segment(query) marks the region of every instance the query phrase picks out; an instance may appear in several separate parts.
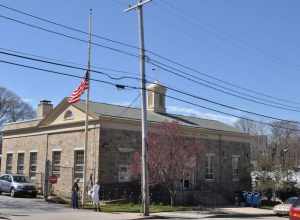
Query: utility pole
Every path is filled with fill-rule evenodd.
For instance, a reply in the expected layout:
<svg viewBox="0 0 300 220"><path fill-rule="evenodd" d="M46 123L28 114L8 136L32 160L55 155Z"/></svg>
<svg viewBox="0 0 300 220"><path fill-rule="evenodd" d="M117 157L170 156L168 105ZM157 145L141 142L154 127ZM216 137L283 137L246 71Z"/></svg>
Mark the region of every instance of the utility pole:
<svg viewBox="0 0 300 220"><path fill-rule="evenodd" d="M137 0L137 4L126 9L125 12L128 12L132 10L136 9L138 13L139 37L139 51L140 63L141 85L141 101L142 99L141 108L141 116L142 138L142 175L141 184L142 196L142 200L143 216L149 216L149 201L148 168L148 158L147 135L147 120L146 97L146 92L145 69L145 59L144 38L143 5L152 1L153 0Z"/></svg>

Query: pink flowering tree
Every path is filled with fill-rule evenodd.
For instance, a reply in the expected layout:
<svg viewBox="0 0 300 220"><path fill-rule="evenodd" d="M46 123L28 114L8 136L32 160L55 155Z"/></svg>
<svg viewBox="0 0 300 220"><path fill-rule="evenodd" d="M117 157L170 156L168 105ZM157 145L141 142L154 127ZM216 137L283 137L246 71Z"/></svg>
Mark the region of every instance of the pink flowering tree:
<svg viewBox="0 0 300 220"><path fill-rule="evenodd" d="M196 168L196 161L201 148L199 144L197 146L195 138L184 136L183 130L177 122L163 122L151 128L148 135L148 154L149 180L151 185L155 185L158 184L165 187L169 193L171 206L173 206L176 198L176 193L181 185L183 180L193 172ZM141 170L141 161L140 152L135 152L132 167L132 172L135 177L139 177Z"/></svg>

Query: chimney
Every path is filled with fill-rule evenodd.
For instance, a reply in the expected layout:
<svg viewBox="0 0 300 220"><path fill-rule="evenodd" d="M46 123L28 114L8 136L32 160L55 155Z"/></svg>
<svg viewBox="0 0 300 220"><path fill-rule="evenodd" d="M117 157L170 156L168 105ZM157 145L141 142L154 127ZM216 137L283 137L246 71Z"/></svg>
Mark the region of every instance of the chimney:
<svg viewBox="0 0 300 220"><path fill-rule="evenodd" d="M148 91L147 96L147 110L153 111L157 113L164 113L166 112L165 101L166 88L157 81L154 82L156 83L150 84L147 88Z"/></svg>
<svg viewBox="0 0 300 220"><path fill-rule="evenodd" d="M52 105L51 101L45 100L41 100L39 104L38 103L37 114L37 118L45 118L53 109L53 103Z"/></svg>

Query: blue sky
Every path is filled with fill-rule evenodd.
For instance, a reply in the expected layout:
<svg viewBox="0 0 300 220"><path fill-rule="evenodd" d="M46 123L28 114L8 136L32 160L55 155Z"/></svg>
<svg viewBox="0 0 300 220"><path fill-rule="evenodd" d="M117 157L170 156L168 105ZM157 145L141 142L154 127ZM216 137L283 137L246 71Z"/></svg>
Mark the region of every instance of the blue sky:
<svg viewBox="0 0 300 220"><path fill-rule="evenodd" d="M181 0L154 0L144 8L146 48L172 59L218 78L277 97L283 98L300 103L299 91L300 71L299 59L300 55L300 33L298 29L300 17L299 12L300 2L296 0L285 1L273 0L254 0L250 1L228 0L191 0L187 1ZM48 1L29 0L25 1L9 0L2 0L0 3L46 18L87 31L87 25L89 9L93 8L93 33L105 36L109 38L135 45L138 43L137 24L137 17L135 12L126 13L122 12L132 0L93 0L77 1L73 0L63 1L54 0ZM1 33L0 38L0 47L83 64L87 63L87 48L86 44L33 29L0 18ZM1 78L0 85L13 91L34 106L42 99L52 100L56 104L69 94L79 83L78 79L57 76L42 72L15 67L0 63ZM178 88L206 98L252 111L287 119L300 120L300 113L277 109L253 103L223 94L171 75L148 64L147 69L147 77L152 80L158 80L170 86ZM138 76L138 59L123 55L98 47L92 47L92 64L101 67L112 68L127 71L134 76ZM123 104L129 104L138 94L135 90L119 91L112 87L92 82L91 97L94 101ZM234 122L233 118L221 115L193 106L168 99L167 104L171 112L190 114L219 119L229 122ZM17 14L6 9L0 8L0 14L43 26L53 30L62 32L86 39L85 35L69 31ZM59 68L52 66L29 62L0 55L0 59L8 60L47 68L77 75L83 75L82 71ZM245 116L249 115L217 107L199 100L195 100L176 94L176 96L210 107ZM137 53L137 51L96 39L95 42ZM103 76L93 74L94 78L109 80ZM136 81L122 81L125 83L137 85ZM117 75L124 74L108 72Z"/></svg>

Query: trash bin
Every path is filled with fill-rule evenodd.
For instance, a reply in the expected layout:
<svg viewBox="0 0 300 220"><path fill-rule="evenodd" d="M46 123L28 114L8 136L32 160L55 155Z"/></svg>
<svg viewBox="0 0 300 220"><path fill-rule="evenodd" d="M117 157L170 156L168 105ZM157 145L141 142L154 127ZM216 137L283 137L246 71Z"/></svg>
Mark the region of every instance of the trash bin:
<svg viewBox="0 0 300 220"><path fill-rule="evenodd" d="M252 199L253 193L252 192L248 192L246 196L246 202L247 206L252 206Z"/></svg>
<svg viewBox="0 0 300 220"><path fill-rule="evenodd" d="M254 194L253 192L252 201L252 206L255 207L260 207L261 203L261 197L260 193L256 192Z"/></svg>

